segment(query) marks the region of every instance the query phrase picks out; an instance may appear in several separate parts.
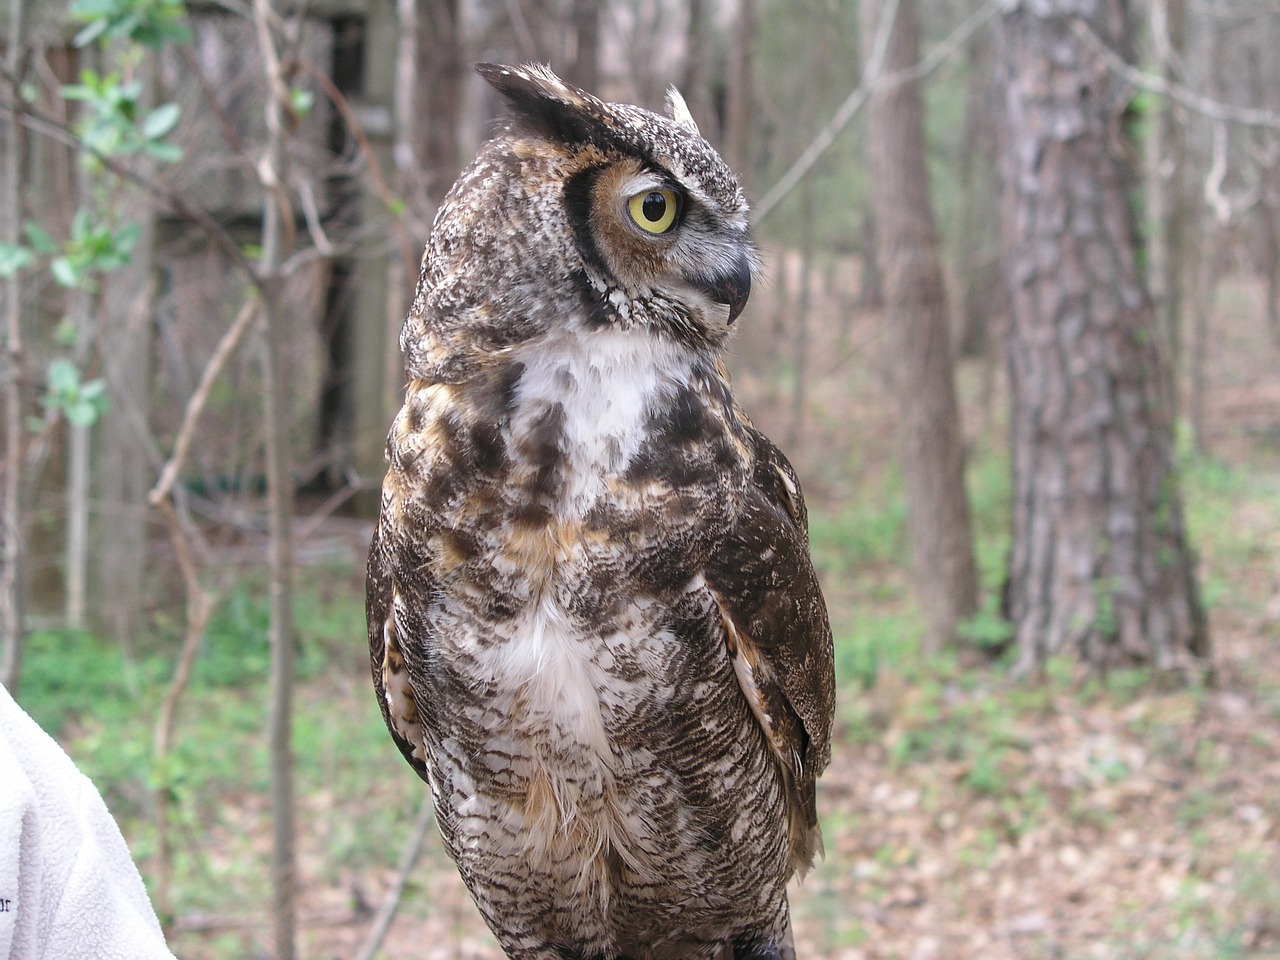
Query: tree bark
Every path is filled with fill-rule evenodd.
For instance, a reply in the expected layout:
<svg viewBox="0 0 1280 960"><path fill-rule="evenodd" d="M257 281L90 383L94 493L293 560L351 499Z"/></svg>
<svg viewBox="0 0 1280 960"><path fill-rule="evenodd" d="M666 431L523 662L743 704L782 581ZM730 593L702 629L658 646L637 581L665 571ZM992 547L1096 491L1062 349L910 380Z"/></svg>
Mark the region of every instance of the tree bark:
<svg viewBox="0 0 1280 960"><path fill-rule="evenodd" d="M600 28L601 4L594 0L573 0L571 13L574 38L573 56L567 64L565 79L588 91L596 92L600 91Z"/></svg>
<svg viewBox="0 0 1280 960"><path fill-rule="evenodd" d="M898 442L908 497L908 520L913 580L926 625L924 649L935 652L953 639L959 622L977 610L978 582L964 478L963 442L939 241L929 194L920 85L916 82L874 94L870 100L867 143L870 179L876 186L872 199L884 279L886 314L897 363L893 385L898 399ZM915 65L919 51L919 27L915 0L900 0L885 56L884 73L891 74ZM866 0L863 37L871 37L883 6L880 0Z"/></svg>
<svg viewBox="0 0 1280 960"><path fill-rule="evenodd" d="M25 637L24 540L23 518L24 452L24 376L22 287L20 274L16 274L5 283L4 429L5 433L4 467L0 479L3 485L0 536L4 549L0 558L0 682L16 696ZM25 135L18 104L13 105L6 116L4 206L5 210L4 241L15 246L20 241L23 210L23 169L26 158ZM8 72L13 79L22 79L21 58L25 43L26 0L10 0L8 14Z"/></svg>
<svg viewBox="0 0 1280 960"><path fill-rule="evenodd" d="M427 195L432 206L438 205L458 174L460 167L459 123L462 100L464 68L461 43L459 0L435 0L419 4L417 12L418 42L418 105L426 120L417 126L417 154L424 165Z"/></svg>
<svg viewBox="0 0 1280 960"><path fill-rule="evenodd" d="M754 179L751 163L750 138L753 107L752 85L753 75L753 59L757 14L757 0L739 0L735 36L730 55L728 91L723 135L724 145L723 154L730 166L744 183L750 186Z"/></svg>
<svg viewBox="0 0 1280 960"><path fill-rule="evenodd" d="M126 200L128 219L141 225L141 235L132 252L131 262L105 279L102 304L107 347L103 357L103 370L114 405L102 417L94 472L99 508L94 538L98 551L93 620L105 628L127 652L133 649L141 623L146 580L147 556L147 494L153 469L152 448L146 437L151 388L154 214L148 204Z"/></svg>
<svg viewBox="0 0 1280 960"><path fill-rule="evenodd" d="M710 62L714 52L710 37L709 13L706 0L688 0L688 18L686 36L687 51L682 76L679 87L703 135L714 143L721 142L718 118L712 104L709 80L715 71Z"/></svg>
<svg viewBox="0 0 1280 960"><path fill-rule="evenodd" d="M1182 182L1187 168L1182 124L1176 119L1173 102L1161 97L1156 102L1145 144L1149 232L1148 253L1150 285L1157 331L1169 359L1171 399L1177 409L1178 377L1182 354L1181 320L1182 308L1183 237L1187 215L1186 191ZM1151 17L1155 74L1167 83L1180 79L1175 66L1186 40L1186 16L1184 3L1168 0L1151 0Z"/></svg>
<svg viewBox="0 0 1280 960"><path fill-rule="evenodd" d="M1007 596L1018 652L1017 673L1035 672L1056 653L1069 655L1098 670L1133 664L1181 674L1208 670L1209 642L1184 522L1174 451L1167 357L1160 347L1153 308L1136 256L1138 237L1128 200L1134 166L1120 123L1126 100L1099 54L1071 26L1079 17L1112 48L1125 49L1129 11L1126 0L1036 0L1003 12L998 39L1005 123L1002 212L1005 264L1012 314L1008 341L1013 472L1013 539Z"/></svg>
<svg viewBox="0 0 1280 960"><path fill-rule="evenodd" d="M997 167L998 129L993 66L993 46L990 32L983 32L971 40L964 126L962 134L960 164L960 182L966 185L960 209L957 260L958 297L957 351L963 357L986 357L999 319L1007 314L1007 304L999 273L999 226L995 200L999 192Z"/></svg>

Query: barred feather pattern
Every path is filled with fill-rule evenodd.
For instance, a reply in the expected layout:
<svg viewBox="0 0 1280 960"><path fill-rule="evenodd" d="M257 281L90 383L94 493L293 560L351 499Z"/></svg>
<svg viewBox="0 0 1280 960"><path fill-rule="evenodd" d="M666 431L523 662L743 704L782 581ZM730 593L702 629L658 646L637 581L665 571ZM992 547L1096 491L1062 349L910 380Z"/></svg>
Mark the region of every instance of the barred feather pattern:
<svg viewBox="0 0 1280 960"><path fill-rule="evenodd" d="M393 740L432 790L442 837L480 911L510 957L587 960L793 958L785 885L819 850L814 783L828 758L832 704L830 632L808 554L802 498L791 467L736 406L719 352L728 328L724 312L683 258L649 266L653 276L617 275L608 217L594 206L612 182L634 177L636 117L660 128L663 170L703 171L688 193L724 244L744 242L746 208L735 180L690 124L596 101L544 72L500 67L523 121L498 135L455 186L437 219L404 341L411 381L386 445L389 467L368 568L367 610L373 683ZM577 129L545 112L566 111L592 135L578 144L564 143L547 128ZM619 133L609 130L614 108L629 111ZM591 174L579 204L569 200L585 171Z"/></svg>

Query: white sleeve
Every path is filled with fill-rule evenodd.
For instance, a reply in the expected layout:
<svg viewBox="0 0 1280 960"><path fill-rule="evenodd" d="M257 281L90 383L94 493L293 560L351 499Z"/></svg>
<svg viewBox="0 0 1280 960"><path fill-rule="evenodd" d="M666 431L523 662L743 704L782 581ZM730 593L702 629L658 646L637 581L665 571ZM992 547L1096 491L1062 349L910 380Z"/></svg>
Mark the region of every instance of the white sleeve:
<svg viewBox="0 0 1280 960"><path fill-rule="evenodd" d="M0 685L0 960L173 960L139 875L117 826L96 789L55 742L34 723Z"/></svg>

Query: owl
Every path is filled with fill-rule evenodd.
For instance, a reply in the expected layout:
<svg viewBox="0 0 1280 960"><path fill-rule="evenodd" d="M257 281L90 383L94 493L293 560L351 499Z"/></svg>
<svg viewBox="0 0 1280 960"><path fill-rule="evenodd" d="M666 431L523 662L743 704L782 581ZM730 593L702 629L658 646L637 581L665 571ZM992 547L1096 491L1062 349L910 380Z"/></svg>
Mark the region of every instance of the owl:
<svg viewBox="0 0 1280 960"><path fill-rule="evenodd" d="M509 957L525 960L763 960L795 957L785 887L821 850L814 784L830 758L834 659L826 609L809 555L806 510L795 471L735 402L721 354L759 268L743 191L672 89L666 116L597 99L538 66L483 65L477 69L505 98L508 117L451 189L436 217L401 343L409 376L405 401L390 430L380 512L368 562L367 611L373 685L391 737L430 788L443 841L481 913Z"/></svg>

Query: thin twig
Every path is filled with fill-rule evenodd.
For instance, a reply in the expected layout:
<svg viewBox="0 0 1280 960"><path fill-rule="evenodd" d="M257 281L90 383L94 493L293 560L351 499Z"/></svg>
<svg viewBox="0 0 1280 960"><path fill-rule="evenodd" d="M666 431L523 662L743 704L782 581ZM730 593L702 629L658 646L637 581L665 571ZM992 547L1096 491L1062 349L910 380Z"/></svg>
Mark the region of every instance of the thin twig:
<svg viewBox="0 0 1280 960"><path fill-rule="evenodd" d="M412 833L402 852L396 875L391 887L386 893L363 946L355 960L373 960L389 929L400 904L408 877L417 863L428 830L433 818L433 805L431 793L425 790Z"/></svg>
<svg viewBox="0 0 1280 960"><path fill-rule="evenodd" d="M172 932L173 919L170 892L172 853L168 830L168 815L170 792L166 769L178 707L189 684L200 642L216 604L217 595L201 586L197 569L191 555L189 538L170 500L166 498L156 504L167 524L175 548L185 587L187 622L185 635L174 676L166 693L153 735L153 761L160 774L154 793L155 825L157 840L156 865L156 893L157 909L168 934Z"/></svg>
<svg viewBox="0 0 1280 960"><path fill-rule="evenodd" d="M825 153L873 94L890 91L928 76L944 62L981 27L994 17L1000 7L1000 0L990 0L966 19L914 66L888 75L880 76L890 33L896 14L898 0L889 0L873 41L872 53L858 86L853 90L810 144L756 206L753 216L757 224L773 211Z"/></svg>
<svg viewBox="0 0 1280 960"><path fill-rule="evenodd" d="M531 61L537 57L537 46L524 14L519 0L505 0L505 8L523 58Z"/></svg>
<svg viewBox="0 0 1280 960"><path fill-rule="evenodd" d="M159 507L168 496L184 463L193 437L196 424L207 402L211 389L255 318L260 301L256 299L250 299L245 302L236 318L220 340L209 362L203 371L197 388L188 402L172 454L164 466L157 482L149 494L149 503Z"/></svg>
<svg viewBox="0 0 1280 960"><path fill-rule="evenodd" d="M1112 71L1136 87L1166 96L1185 107L1217 121L1236 123L1248 126L1280 129L1280 114L1273 110L1257 107L1241 107L1219 101L1198 93L1181 84L1141 70L1128 63L1084 22L1077 19L1072 21L1073 31L1102 57Z"/></svg>
<svg viewBox="0 0 1280 960"><path fill-rule="evenodd" d="M1225 120L1213 123L1213 143L1210 167L1206 175L1204 187L1204 198L1220 225L1226 225L1240 215L1250 210L1262 200L1263 181L1260 176L1251 189L1236 197L1228 197L1223 188L1227 173L1227 133Z"/></svg>
<svg viewBox="0 0 1280 960"><path fill-rule="evenodd" d="M292 65L308 73L322 88L341 116L346 126L355 138L365 159L373 188L389 214L409 276L414 276L417 263L410 240L401 218L394 213L398 204L385 179L376 155L347 99L328 76L308 60L297 60Z"/></svg>
<svg viewBox="0 0 1280 960"><path fill-rule="evenodd" d="M373 489L373 485L348 482L328 496L323 503L307 516L306 521L299 529L296 538L297 545L303 544L313 535L317 532L325 520L355 495L363 490Z"/></svg>

